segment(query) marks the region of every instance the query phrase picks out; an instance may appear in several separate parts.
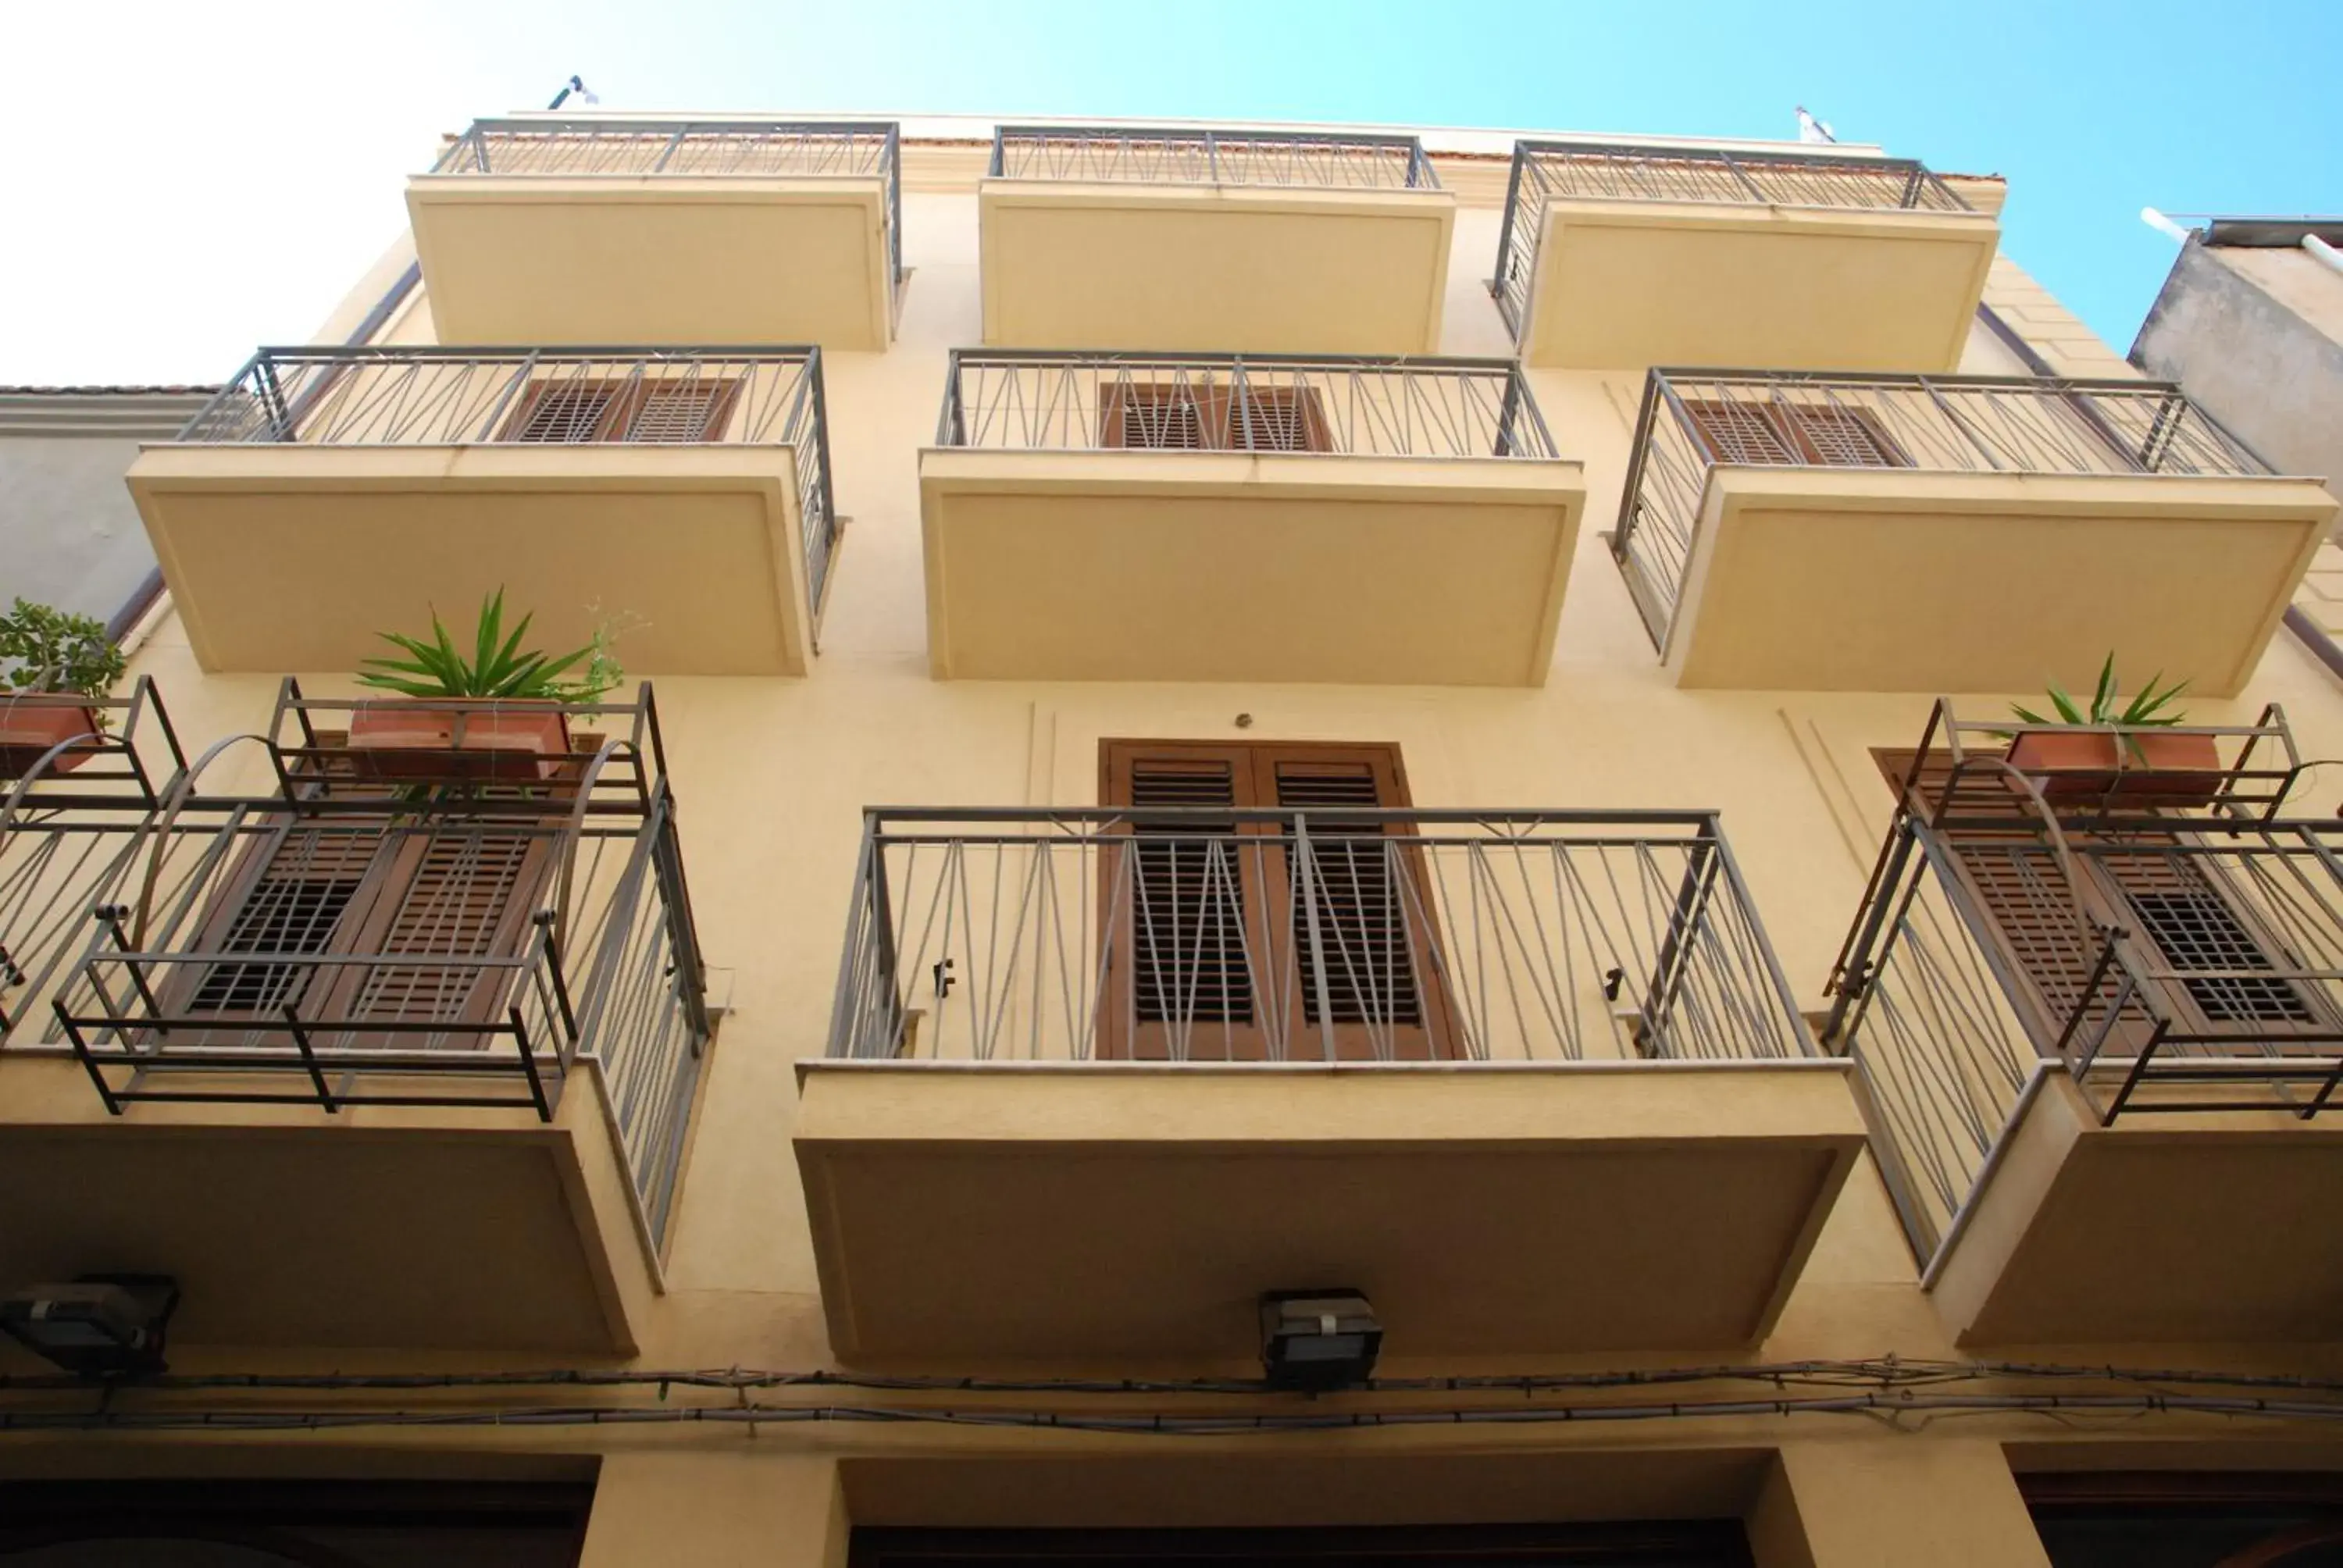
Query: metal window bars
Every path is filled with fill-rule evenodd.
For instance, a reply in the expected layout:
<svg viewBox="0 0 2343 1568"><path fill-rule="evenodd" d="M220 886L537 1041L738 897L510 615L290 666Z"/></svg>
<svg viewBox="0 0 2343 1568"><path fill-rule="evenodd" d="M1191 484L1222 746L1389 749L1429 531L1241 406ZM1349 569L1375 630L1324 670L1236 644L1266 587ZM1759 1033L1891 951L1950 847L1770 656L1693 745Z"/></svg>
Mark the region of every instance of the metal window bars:
<svg viewBox="0 0 2343 1568"><path fill-rule="evenodd" d="M1855 156L1845 153L1702 148L1645 144L1520 140L1515 143L1491 292L1517 340L1526 323L1550 205L1560 200L1635 201L1955 213L1973 210L1943 179L1915 160Z"/></svg>
<svg viewBox="0 0 2343 1568"><path fill-rule="evenodd" d="M1660 368L1647 376L1612 548L1656 648L1666 648L1712 470L1732 463L1765 462L1806 467L1862 467L1968 474L2254 476L2269 468L2171 383L2139 380Z"/></svg>
<svg viewBox="0 0 2343 1568"><path fill-rule="evenodd" d="M810 605L820 608L840 528L833 497L821 358L819 347L726 347L616 346L553 348L404 347L271 347L260 349L178 435L186 444L281 444L371 447L505 445L746 445L789 447L794 454Z"/></svg>
<svg viewBox="0 0 2343 1568"><path fill-rule="evenodd" d="M1074 350L962 350L951 355L937 439L939 446L1020 449L1130 449L1156 445L1380 457L1554 458L1558 453L1519 367L1509 360L1441 357L1182 354L1104 354ZM1142 403L1152 411L1148 424L1159 431L1175 427L1198 437L1177 444L1146 433L1126 440L1120 412Z"/></svg>
<svg viewBox="0 0 2343 1568"><path fill-rule="evenodd" d="M1203 128L1055 126L1002 126L996 127L988 176L1001 179L1300 187L1437 190L1440 183L1418 136L1344 132L1272 131Z"/></svg>
<svg viewBox="0 0 2343 1568"><path fill-rule="evenodd" d="M1855 1063L1878 1160L1918 1259L1934 1262L2011 1136L2033 1081L2046 1070L2069 1072L2106 1125L2127 1114L2259 1110L2310 1118L2338 1106L2343 1052L2343 822L2281 815L2303 767L2275 705L2250 724L2103 731L2121 749L2144 736L2199 737L2213 759L2198 772L2155 782L2132 767L2109 770L2130 780L2080 789L2008 749L2042 730L2008 721L1960 720L1941 701L1905 779L1903 798L1831 978L1825 1045Z"/></svg>
<svg viewBox="0 0 2343 1568"><path fill-rule="evenodd" d="M1043 1061L1771 1060L1812 1056L1815 1050L1712 812L1623 811L889 809L870 809L841 959L829 1050L833 1058Z"/></svg>
<svg viewBox="0 0 2343 1568"><path fill-rule="evenodd" d="M431 176L568 178L618 177L808 179L878 178L884 184L888 257L895 282L902 282L900 126L894 122L724 118L709 119L539 116L479 119L452 140L428 172Z"/></svg>
<svg viewBox="0 0 2343 1568"><path fill-rule="evenodd" d="M569 739L528 780L481 777L452 739L444 754L402 752L386 775L350 739L356 715L400 705L387 699L309 698L288 678L267 733L226 738L208 749L131 821L78 825L114 832L109 854L81 856L70 888L45 885L47 906L74 914L71 952L29 978L11 1048L71 1051L112 1113L151 1101L310 1104L328 1113L365 1104L525 1109L550 1120L570 1072L587 1060L598 1064L647 1231L657 1243L670 1217L692 1101L712 1024L654 702L647 683L630 699L528 707L531 715L558 714ZM513 704L431 699L430 709L473 717L514 712ZM264 752L275 789L237 793L255 748ZM76 825L61 810L42 829L59 844ZM22 854L0 839L0 865Z"/></svg>

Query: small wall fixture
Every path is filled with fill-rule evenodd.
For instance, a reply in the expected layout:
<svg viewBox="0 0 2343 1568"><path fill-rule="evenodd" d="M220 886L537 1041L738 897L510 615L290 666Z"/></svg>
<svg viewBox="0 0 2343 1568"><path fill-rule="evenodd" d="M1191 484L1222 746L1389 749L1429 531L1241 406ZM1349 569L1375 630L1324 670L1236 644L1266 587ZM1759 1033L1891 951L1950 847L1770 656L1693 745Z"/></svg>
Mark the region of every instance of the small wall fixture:
<svg viewBox="0 0 2343 1568"><path fill-rule="evenodd" d="M166 1370L163 1356L167 1323L180 1298L176 1281L165 1275L111 1274L85 1276L69 1283L36 1285L0 1299L0 1329L36 1354L75 1376L103 1380L157 1374Z"/></svg>
<svg viewBox="0 0 2343 1568"><path fill-rule="evenodd" d="M1322 1392L1363 1383L1373 1373L1383 1332L1364 1295L1353 1288L1267 1292L1261 1300L1264 1376L1272 1387Z"/></svg>

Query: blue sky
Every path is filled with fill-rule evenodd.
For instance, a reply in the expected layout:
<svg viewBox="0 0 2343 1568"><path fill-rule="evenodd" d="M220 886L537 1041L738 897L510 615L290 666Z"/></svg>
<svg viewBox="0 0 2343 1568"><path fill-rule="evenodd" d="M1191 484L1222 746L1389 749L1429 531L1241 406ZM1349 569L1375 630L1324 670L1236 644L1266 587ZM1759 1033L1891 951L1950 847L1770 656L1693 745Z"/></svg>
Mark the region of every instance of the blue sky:
<svg viewBox="0 0 2343 1568"><path fill-rule="evenodd" d="M476 115L538 106L574 71L612 108L873 110L1361 120L1674 135L1789 136L1801 102L1856 139L1954 171L2007 175L2006 250L2122 351L2171 262L2172 246L2137 222L2137 210L2330 213L2343 210L2343 0L2070 0L2065 4L1618 3L1159 0L1146 5L1030 0L775 0L724 4L676 0L410 0L390 13L312 1L202 5L123 3L32 9L11 20L12 47L0 65L0 135L45 155L15 173L35 246L0 247L0 381L200 379L224 377L254 342L302 337L401 226L400 178L427 157L433 136Z"/></svg>

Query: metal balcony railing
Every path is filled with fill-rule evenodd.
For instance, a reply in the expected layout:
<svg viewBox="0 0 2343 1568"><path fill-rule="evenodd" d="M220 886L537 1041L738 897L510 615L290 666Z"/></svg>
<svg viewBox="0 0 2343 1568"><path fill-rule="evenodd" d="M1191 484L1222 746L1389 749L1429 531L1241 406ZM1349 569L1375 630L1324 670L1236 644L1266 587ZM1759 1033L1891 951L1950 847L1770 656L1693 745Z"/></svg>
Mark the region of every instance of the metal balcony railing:
<svg viewBox="0 0 2343 1568"><path fill-rule="evenodd" d="M1472 358L1198 354L1112 355L1081 351L970 350L952 354L938 437L939 446L1007 449L1233 450L1384 457L1554 458L1557 451L1520 369L1512 361Z"/></svg>
<svg viewBox="0 0 2343 1568"><path fill-rule="evenodd" d="M1002 179L1302 187L1437 190L1440 183L1418 137L1393 135L1101 126L1001 126L996 128L988 175Z"/></svg>
<svg viewBox="0 0 2343 1568"><path fill-rule="evenodd" d="M2106 731L2112 767L2081 774L2036 769L2020 749L2026 738L2074 732L1956 719L1943 702L1903 774L1903 799L1828 987L1835 1000L1825 1040L1856 1066L1880 1164L1922 1264L1938 1261L2045 1071L2070 1072L2106 1124L2125 1114L2279 1109L2307 1119L2332 1107L2343 1072L2343 822L2285 814L2288 797L2305 767L2275 706L2248 725ZM2143 738L2161 747L2185 737L2205 752L2202 767L2158 772L2139 760Z"/></svg>
<svg viewBox="0 0 2343 1568"><path fill-rule="evenodd" d="M1517 339L1526 321L1549 206L1558 200L1634 201L1959 213L1972 209L1946 183L1916 161L1787 151L1735 151L1636 144L1563 143L1523 140L1515 145L1492 293Z"/></svg>
<svg viewBox="0 0 2343 1568"><path fill-rule="evenodd" d="M757 348L604 347L548 349L520 347L357 347L262 348L185 427L177 440L196 445L270 444L373 447L506 445L746 445L793 449L810 604L819 606L839 530L831 485L821 361L818 347Z"/></svg>
<svg viewBox="0 0 2343 1568"><path fill-rule="evenodd" d="M647 1231L657 1241L669 1222L695 1087L712 1024L650 688L624 701L524 708L533 717L558 713L568 749L533 758L528 774L479 775L477 752L400 749L387 764L349 739L356 715L402 707L394 701L309 699L287 679L268 733L223 739L196 760L108 856L86 855L50 901L75 915L70 960L44 966L22 990L45 1015L23 1018L9 1048L70 1051L114 1114L148 1101L399 1105L524 1108L550 1120L569 1074L584 1060L598 1063ZM254 794L214 790L256 748L266 755L277 786ZM517 712L513 704L432 700L476 725ZM80 825L61 810L44 829L59 845Z"/></svg>
<svg viewBox="0 0 2343 1568"><path fill-rule="evenodd" d="M997 1061L1463 1061L1791 1059L1816 1054L1714 815L1701 811L1068 810L873 809L868 815L839 980L829 1053L835 1058Z"/></svg>
<svg viewBox="0 0 2343 1568"><path fill-rule="evenodd" d="M428 173L442 176L807 179L877 177L884 183L888 257L894 280L902 282L900 125L890 122L540 116L480 119L450 143Z"/></svg>
<svg viewBox="0 0 2343 1568"><path fill-rule="evenodd" d="M1655 368L1647 377L1613 548L1655 645L1666 648L1712 469L1728 465L1972 473L2234 476L2268 474L2267 467L2169 382L1968 376L1886 375Z"/></svg>

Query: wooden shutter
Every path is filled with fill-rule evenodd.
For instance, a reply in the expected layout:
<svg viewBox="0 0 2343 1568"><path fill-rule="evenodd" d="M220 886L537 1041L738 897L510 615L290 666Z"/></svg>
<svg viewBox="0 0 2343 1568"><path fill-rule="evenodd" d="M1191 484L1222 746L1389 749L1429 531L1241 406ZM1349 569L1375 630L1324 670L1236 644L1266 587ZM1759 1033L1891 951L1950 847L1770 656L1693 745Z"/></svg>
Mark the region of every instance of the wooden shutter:
<svg viewBox="0 0 2343 1568"><path fill-rule="evenodd" d="M1329 452L1333 447L1322 400L1315 389L1304 387L1248 387L1241 413L1228 433L1228 446L1244 447L1249 435L1252 450L1292 452Z"/></svg>
<svg viewBox="0 0 2343 1568"><path fill-rule="evenodd" d="M347 941L358 920L368 882L380 877L383 838L379 825L297 822L286 824L248 849L196 928L195 950L272 956L178 967L162 993L166 1015L279 1024L287 1005L307 1011L330 985L330 971L315 965L276 960L329 953Z"/></svg>
<svg viewBox="0 0 2343 1568"><path fill-rule="evenodd" d="M1687 401L1684 407L1718 463L1789 465L1797 461L1794 446L1769 406L1729 401Z"/></svg>
<svg viewBox="0 0 2343 1568"><path fill-rule="evenodd" d="M560 379L534 382L514 413L507 420L498 438L508 442L558 444L622 442L657 444L702 443L721 439L739 392L739 377L709 377L672 380Z"/></svg>
<svg viewBox="0 0 2343 1568"><path fill-rule="evenodd" d="M1790 402L1717 401L1689 401L1684 406L1720 463L1792 466L1898 467L1913 466L1870 409L1835 405Z"/></svg>
<svg viewBox="0 0 2343 1568"><path fill-rule="evenodd" d="M706 443L721 439L740 387L738 378L701 378L676 384L650 383L642 387L625 439L640 443Z"/></svg>
<svg viewBox="0 0 2343 1568"><path fill-rule="evenodd" d="M569 444L608 441L623 416L626 399L621 387L614 382L568 380L533 382L519 406L508 418L499 437L503 441L538 444Z"/></svg>
<svg viewBox="0 0 2343 1568"><path fill-rule="evenodd" d="M1277 822L1238 826L1227 819L1188 829L1134 818L1127 868L1119 868L1112 849L1101 874L1109 916L1107 1018L1097 1047L1101 1055L1250 1060L1282 1053L1306 1060L1322 1055L1327 1014L1339 1057L1423 1059L1453 1054L1432 932L1428 877L1419 850L1393 850L1389 839L1413 836L1406 825L1328 824L1312 828L1319 937L1312 950L1300 888L1301 864ZM1395 747L1285 744L1235 745L1110 740L1101 744L1102 801L1141 810L1152 805L1405 808L1408 797Z"/></svg>
<svg viewBox="0 0 2343 1568"><path fill-rule="evenodd" d="M1101 387L1100 445L1106 447L1186 450L1221 449L1228 445L1230 396L1225 386L1200 379L1165 382L1111 382Z"/></svg>

